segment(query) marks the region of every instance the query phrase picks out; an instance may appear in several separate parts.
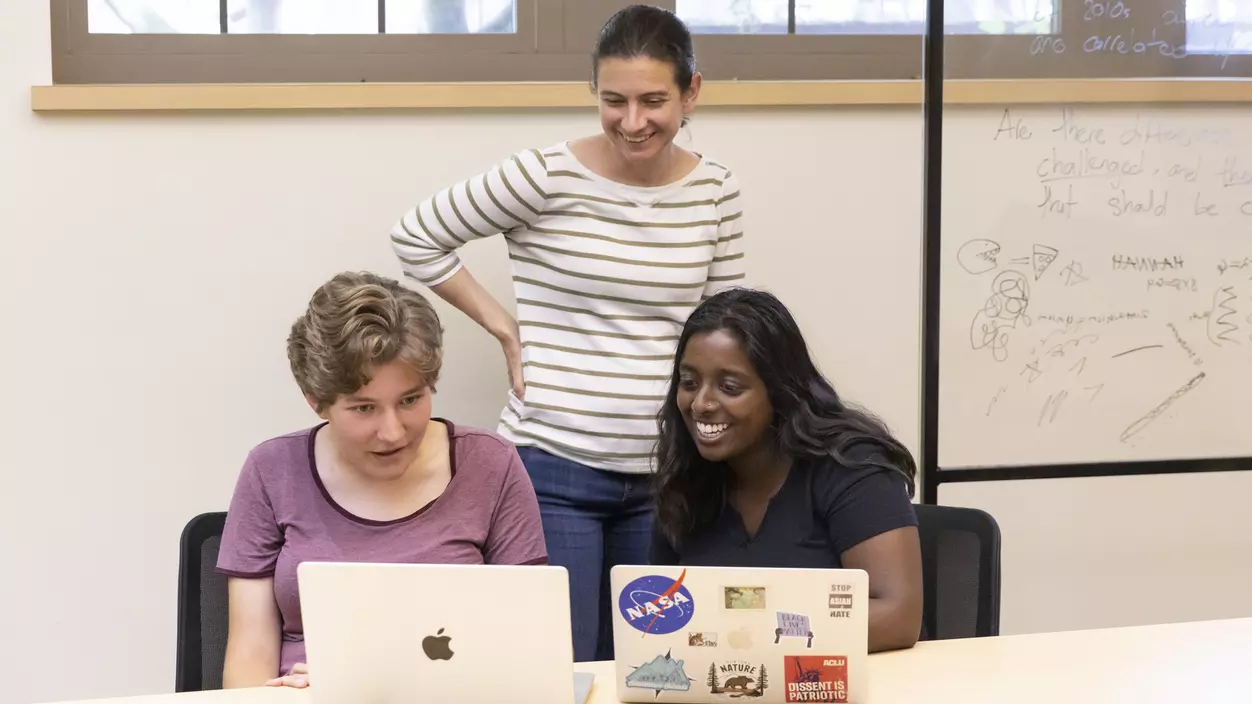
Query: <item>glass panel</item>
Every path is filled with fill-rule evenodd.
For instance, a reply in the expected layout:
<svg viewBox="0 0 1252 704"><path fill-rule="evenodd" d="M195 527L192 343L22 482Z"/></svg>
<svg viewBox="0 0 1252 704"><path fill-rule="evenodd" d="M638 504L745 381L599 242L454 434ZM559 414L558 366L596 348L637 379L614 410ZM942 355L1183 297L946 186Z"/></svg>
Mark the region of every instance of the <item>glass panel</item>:
<svg viewBox="0 0 1252 704"><path fill-rule="evenodd" d="M1185 7L1186 37L1186 49L1188 53L1223 54L1252 54L1252 0L1186 0ZM1179 18L1164 18L1164 20L1177 22Z"/></svg>
<svg viewBox="0 0 1252 704"><path fill-rule="evenodd" d="M796 13L797 32L801 34L921 34L924 30L927 0L797 0ZM945 4L945 25L947 34L1034 34L1052 32L1059 9L1059 0L951 0Z"/></svg>
<svg viewBox="0 0 1252 704"><path fill-rule="evenodd" d="M795 0L796 32L802 34L921 34L924 28L926 0ZM949 34L1035 34L1053 32L1059 10L1059 0L954 0L945 5L945 23ZM787 0L677 0L677 12L696 33L729 33L774 34L787 32L788 4Z"/></svg>
<svg viewBox="0 0 1252 704"><path fill-rule="evenodd" d="M676 0L676 14L687 23L693 33L710 34L788 34L788 0ZM831 0L820 0L824 4Z"/></svg>
<svg viewBox="0 0 1252 704"><path fill-rule="evenodd" d="M389 34L508 34L516 32L516 0L386 0L386 29Z"/></svg>
<svg viewBox="0 0 1252 704"><path fill-rule="evenodd" d="M376 34L378 30L378 0L228 0L228 31L232 34Z"/></svg>
<svg viewBox="0 0 1252 704"><path fill-rule="evenodd" d="M97 34L220 34L218 0L88 0L88 31Z"/></svg>

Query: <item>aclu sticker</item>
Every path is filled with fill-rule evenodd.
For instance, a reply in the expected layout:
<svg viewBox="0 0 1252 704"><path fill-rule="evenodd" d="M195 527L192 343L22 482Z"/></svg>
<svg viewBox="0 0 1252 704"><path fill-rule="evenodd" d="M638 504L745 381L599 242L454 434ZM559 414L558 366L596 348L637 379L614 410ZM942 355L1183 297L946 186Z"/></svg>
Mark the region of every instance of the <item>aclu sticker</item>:
<svg viewBox="0 0 1252 704"><path fill-rule="evenodd" d="M847 658L842 656L784 656L785 702L848 702Z"/></svg>
<svg viewBox="0 0 1252 704"><path fill-rule="evenodd" d="M677 579L658 575L649 575L637 578L626 585L619 595L619 610L622 616L630 625L644 634L664 635L673 633L685 627L691 620L694 613L694 601L691 594L683 585L686 573L684 569Z"/></svg>

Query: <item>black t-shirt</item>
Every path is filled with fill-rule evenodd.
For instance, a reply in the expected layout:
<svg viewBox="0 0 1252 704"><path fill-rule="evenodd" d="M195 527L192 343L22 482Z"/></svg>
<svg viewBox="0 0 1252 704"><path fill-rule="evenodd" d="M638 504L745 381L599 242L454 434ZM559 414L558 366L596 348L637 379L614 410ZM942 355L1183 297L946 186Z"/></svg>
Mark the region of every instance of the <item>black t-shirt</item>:
<svg viewBox="0 0 1252 704"><path fill-rule="evenodd" d="M670 565L793 568L841 568L841 553L872 537L896 528L918 525L905 480L901 473L879 467L848 468L828 458L797 460L780 489L771 500L756 535L749 538L738 511L726 503L716 521L689 538L679 554L654 523L650 559L653 565Z"/></svg>

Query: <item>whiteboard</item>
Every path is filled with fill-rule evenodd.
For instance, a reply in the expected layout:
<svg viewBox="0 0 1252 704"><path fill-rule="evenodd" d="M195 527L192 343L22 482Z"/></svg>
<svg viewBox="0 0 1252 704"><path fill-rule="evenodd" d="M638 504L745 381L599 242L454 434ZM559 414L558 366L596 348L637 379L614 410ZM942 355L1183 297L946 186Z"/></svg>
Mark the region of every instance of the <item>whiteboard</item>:
<svg viewBox="0 0 1252 704"><path fill-rule="evenodd" d="M1018 107L945 110L940 291L939 457L940 468L1023 466L1144 460L1252 456L1252 126L1245 108Z"/></svg>

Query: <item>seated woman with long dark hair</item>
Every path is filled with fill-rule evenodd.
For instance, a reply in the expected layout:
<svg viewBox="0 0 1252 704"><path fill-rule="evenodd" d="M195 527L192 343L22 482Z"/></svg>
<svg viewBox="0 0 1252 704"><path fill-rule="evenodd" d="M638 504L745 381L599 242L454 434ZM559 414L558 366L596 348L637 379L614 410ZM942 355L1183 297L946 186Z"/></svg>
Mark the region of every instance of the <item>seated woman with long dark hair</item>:
<svg viewBox="0 0 1252 704"><path fill-rule="evenodd" d="M704 302L687 320L678 343L671 383L661 414L656 487L656 515L651 556L653 564L761 567L864 569L870 577L869 647L872 652L912 647L919 636L922 611L921 558L916 518L911 502L916 466L908 451L875 417L845 404L815 366L795 320L780 300L765 292L740 288L723 291Z"/></svg>

